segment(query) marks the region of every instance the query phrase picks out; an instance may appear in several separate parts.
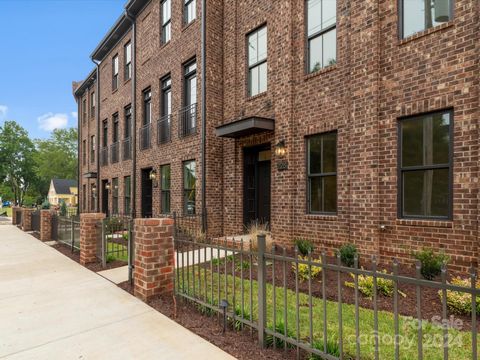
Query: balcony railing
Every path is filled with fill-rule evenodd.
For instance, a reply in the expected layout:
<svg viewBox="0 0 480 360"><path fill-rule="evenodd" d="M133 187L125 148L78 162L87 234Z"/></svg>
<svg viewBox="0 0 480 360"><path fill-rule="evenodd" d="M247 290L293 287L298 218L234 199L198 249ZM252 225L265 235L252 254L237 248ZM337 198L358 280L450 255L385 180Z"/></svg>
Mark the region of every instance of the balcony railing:
<svg viewBox="0 0 480 360"><path fill-rule="evenodd" d="M170 114L162 117L158 120L157 125L157 144L163 144L169 142L171 139L171 116Z"/></svg>
<svg viewBox="0 0 480 360"><path fill-rule="evenodd" d="M101 157L100 162L101 160L101 166L107 166L108 164L108 147L103 147L101 150Z"/></svg>
<svg viewBox="0 0 480 360"><path fill-rule="evenodd" d="M120 162L119 161L119 142L117 141L110 146L110 154L111 158L110 160L112 164Z"/></svg>
<svg viewBox="0 0 480 360"><path fill-rule="evenodd" d="M139 133L139 144L140 150L144 150L150 148L151 146L151 123L150 123L141 127Z"/></svg>
<svg viewBox="0 0 480 360"><path fill-rule="evenodd" d="M179 111L179 137L185 137L196 133L197 125L197 103L190 105L183 108Z"/></svg>
<svg viewBox="0 0 480 360"><path fill-rule="evenodd" d="M124 139L122 144L123 156L123 161L130 160L132 157L132 148L131 137Z"/></svg>

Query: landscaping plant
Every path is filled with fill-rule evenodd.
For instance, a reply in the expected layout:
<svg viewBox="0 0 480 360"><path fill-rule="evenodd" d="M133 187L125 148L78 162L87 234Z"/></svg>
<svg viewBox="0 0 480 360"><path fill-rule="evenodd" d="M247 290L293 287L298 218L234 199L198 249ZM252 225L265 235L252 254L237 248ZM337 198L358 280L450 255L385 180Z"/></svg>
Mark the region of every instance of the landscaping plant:
<svg viewBox="0 0 480 360"><path fill-rule="evenodd" d="M463 315L471 315L472 311L472 295L467 293L462 293L457 291L447 290L446 294L447 301L447 305L450 311L456 314ZM463 279L459 277L456 277L449 283L453 285L467 287L471 287L471 281L469 278ZM480 315L480 299L478 296L476 299L476 313ZM476 288L479 289L480 287L480 279L476 283ZM442 292L440 289L439 294L441 300L442 298Z"/></svg>
<svg viewBox="0 0 480 360"><path fill-rule="evenodd" d="M41 205L41 209L48 210L50 209L51 205L48 200L45 200Z"/></svg>
<svg viewBox="0 0 480 360"><path fill-rule="evenodd" d="M298 250L302 256L306 257L309 253L313 253L314 249L312 242L307 239L303 238L296 238L295 240L294 238L294 243Z"/></svg>
<svg viewBox="0 0 480 360"><path fill-rule="evenodd" d="M431 249L423 249L422 251L416 252L412 255L421 262L421 273L424 278L428 280L433 280L434 277L440 275L441 271L442 264L448 263L449 257L442 252L440 253L436 253Z"/></svg>
<svg viewBox="0 0 480 360"><path fill-rule="evenodd" d="M60 210L60 216L61 216L65 217L67 214L67 207L65 201L61 201Z"/></svg>
<svg viewBox="0 0 480 360"><path fill-rule="evenodd" d="M329 355L336 357L340 357L340 349L339 344L337 339L333 338L327 338L326 349L326 353ZM325 350L323 341L317 341L313 343L313 348L315 349L323 352ZM319 356L315 354L310 354L310 355L307 360L320 360L323 359ZM343 359L350 359L352 358L347 355L347 356L344 355Z"/></svg>
<svg viewBox="0 0 480 360"><path fill-rule="evenodd" d="M373 276L363 275L359 274L358 277L358 288L360 292L368 298L372 298L374 293L374 289ZM393 280L377 277L377 292L385 296L389 297L393 296L394 290L394 284ZM354 282L345 282L345 285L352 288L356 288ZM383 270L379 272L387 275L387 270ZM404 297L407 295L400 291L397 292ZM356 278L354 274L351 274L352 278Z"/></svg>
<svg viewBox="0 0 480 360"><path fill-rule="evenodd" d="M276 323L275 329L273 329L273 326L269 326L270 330L280 334L284 335L286 329L286 337L294 339L295 337L295 333L290 329L285 327L284 323L281 320ZM285 344L284 340L281 339L272 335L267 335L265 339L266 346L269 347L273 347L275 343L276 348L282 348L286 345ZM288 348L292 348L295 346L292 344L287 342L286 347Z"/></svg>
<svg viewBox="0 0 480 360"><path fill-rule="evenodd" d="M350 243L345 243L347 244L342 245L339 250L340 256L342 262L345 266L352 267L354 264L354 259L355 255L358 255L358 251L356 246L354 244Z"/></svg>
<svg viewBox="0 0 480 360"><path fill-rule="evenodd" d="M309 278L309 265L307 264L302 263L298 263L298 276L301 282L302 281L307 281ZM315 278L320 274L322 270L321 266L312 265L310 266L311 270L311 279ZM316 264L321 265L321 259L316 259L318 260L311 259L311 262ZM292 262L292 269L295 274L296 271L296 264ZM307 259L306 257L300 257L300 259L304 260L308 260Z"/></svg>
<svg viewBox="0 0 480 360"><path fill-rule="evenodd" d="M272 237L269 228L269 224L260 222L256 220L250 223L246 230L247 233L250 237L251 244L252 250L256 251L258 250L257 239L257 235L266 235L266 250L271 251L273 244Z"/></svg>

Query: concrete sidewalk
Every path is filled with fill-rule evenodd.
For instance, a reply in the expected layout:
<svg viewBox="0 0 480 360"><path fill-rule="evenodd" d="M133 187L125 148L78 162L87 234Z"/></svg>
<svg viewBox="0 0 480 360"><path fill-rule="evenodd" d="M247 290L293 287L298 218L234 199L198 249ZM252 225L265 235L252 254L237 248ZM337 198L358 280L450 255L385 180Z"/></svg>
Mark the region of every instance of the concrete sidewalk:
<svg viewBox="0 0 480 360"><path fill-rule="evenodd" d="M17 359L210 359L232 359L234 358L122 290L107 280L88 270L41 242L11 225L0 226L0 358Z"/></svg>

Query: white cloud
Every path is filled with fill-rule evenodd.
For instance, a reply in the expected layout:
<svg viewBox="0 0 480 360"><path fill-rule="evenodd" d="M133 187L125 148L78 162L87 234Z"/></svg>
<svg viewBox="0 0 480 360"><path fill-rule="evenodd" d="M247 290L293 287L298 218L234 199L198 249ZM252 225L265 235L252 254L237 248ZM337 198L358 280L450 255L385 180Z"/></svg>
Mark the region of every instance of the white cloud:
<svg viewBox="0 0 480 360"><path fill-rule="evenodd" d="M67 127L68 123L68 115L64 113L60 113L54 114L50 112L41 116L37 118L39 125L40 129L47 131L52 131L55 129L62 129Z"/></svg>
<svg viewBox="0 0 480 360"><path fill-rule="evenodd" d="M71 112L71 116L75 119L78 119L78 113L76 112Z"/></svg>
<svg viewBox="0 0 480 360"><path fill-rule="evenodd" d="M8 107L5 105L0 105L0 119L1 119L5 118L8 111Z"/></svg>

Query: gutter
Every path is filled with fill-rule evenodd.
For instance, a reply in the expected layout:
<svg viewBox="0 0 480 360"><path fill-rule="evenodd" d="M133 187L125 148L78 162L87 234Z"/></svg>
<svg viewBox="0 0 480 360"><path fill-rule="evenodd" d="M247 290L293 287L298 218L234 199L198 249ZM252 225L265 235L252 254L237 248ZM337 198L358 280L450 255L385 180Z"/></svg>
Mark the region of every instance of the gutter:
<svg viewBox="0 0 480 360"><path fill-rule="evenodd" d="M131 82L132 88L131 117L131 131L130 131L132 151L132 164L131 191L131 214L132 218L136 218L136 171L137 157L136 148L137 150L136 141L137 137L136 136L136 18L132 15L127 8L125 11L126 18L131 21L132 27L132 35L131 39L132 49L132 77Z"/></svg>
<svg viewBox="0 0 480 360"><path fill-rule="evenodd" d="M82 209L83 203L81 203L80 191L81 183L80 178L81 180L80 163L80 148L81 140L80 140L82 135L81 130L81 123L80 119L81 115L81 102L78 96L75 96L77 104L77 130L77 166L77 208L78 206L77 214L80 214Z"/></svg>
<svg viewBox="0 0 480 360"><path fill-rule="evenodd" d="M201 113L202 122L201 135L201 150L202 182L201 186L202 192L202 232L206 232L207 228L207 221L206 214L207 216L206 197L206 173L207 175L206 166L206 120L206 0L202 0L201 27L201 64L202 62L201 71L201 100L202 104Z"/></svg>
<svg viewBox="0 0 480 360"><path fill-rule="evenodd" d="M100 115L100 93L99 95L100 89L100 63L92 59L92 61L96 67L96 75L97 79L96 84L96 109L95 113L96 121L96 144L95 142L96 149L97 171L96 188L97 190L95 202L96 212L100 212L100 152L100 125L99 121Z"/></svg>

